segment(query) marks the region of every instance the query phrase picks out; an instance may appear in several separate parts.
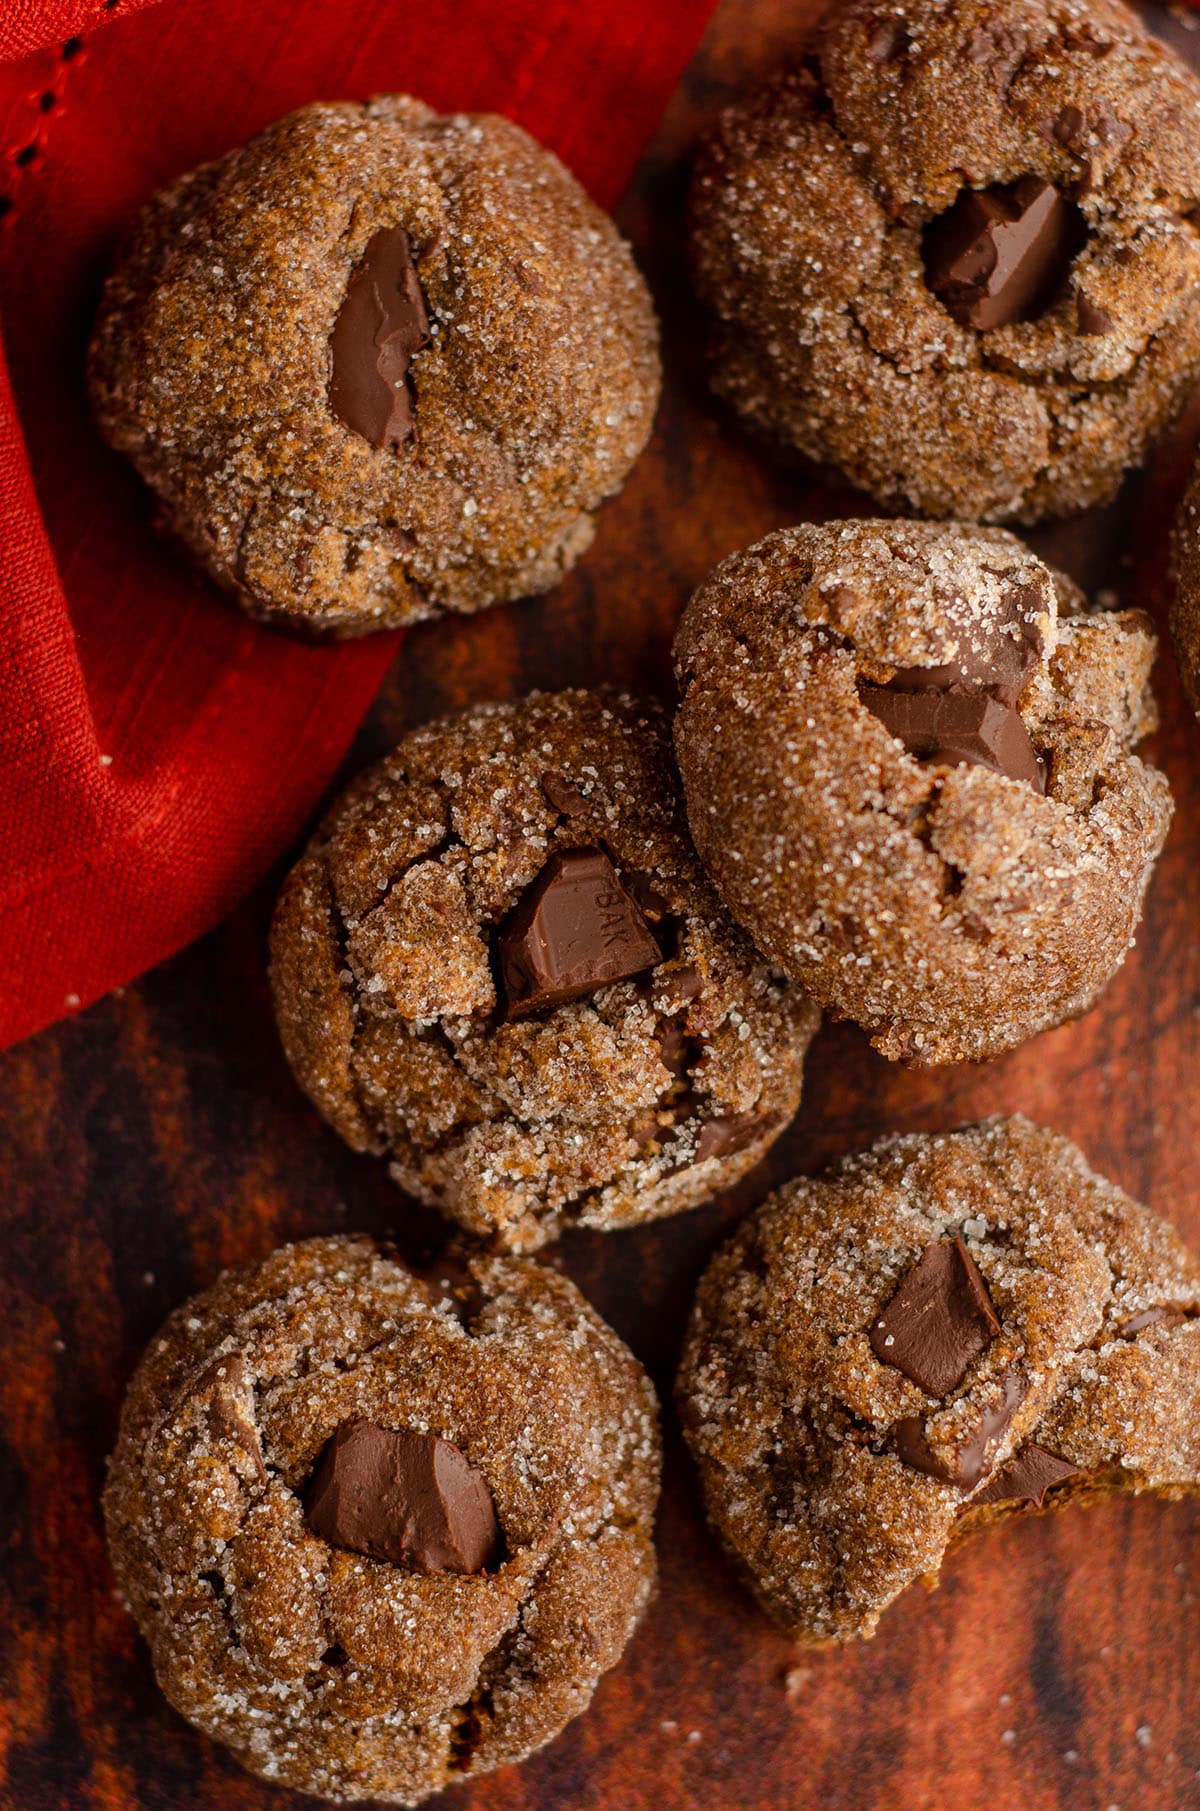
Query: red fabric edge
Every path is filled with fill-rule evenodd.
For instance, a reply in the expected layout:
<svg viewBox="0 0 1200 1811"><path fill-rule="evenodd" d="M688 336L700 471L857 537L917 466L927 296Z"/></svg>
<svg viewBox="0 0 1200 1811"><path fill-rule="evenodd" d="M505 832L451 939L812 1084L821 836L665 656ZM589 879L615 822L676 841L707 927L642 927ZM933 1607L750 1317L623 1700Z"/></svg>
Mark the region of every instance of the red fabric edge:
<svg viewBox="0 0 1200 1811"><path fill-rule="evenodd" d="M28 883L9 875L9 899L0 904L0 946L10 978L0 994L0 1045L11 1043L86 1005L174 953L219 922L294 839L342 758L394 655L398 639L392 635L338 650L329 656L329 675L308 712L305 733L292 739L284 759L269 737L251 737L242 744L235 785L238 810L231 835L223 822L215 827L183 782L147 811L139 810L136 794L114 787L94 735L74 735L75 771L63 774L63 786L77 789L71 802L86 825L82 849L64 873L61 861ZM0 444L0 532L14 532L32 553L32 571L7 578L5 607L33 621L35 589L59 591L59 580L41 523L22 445ZM56 641L20 648L25 669L0 674L0 700L11 682L23 688L32 718L54 706L56 671L78 667L68 623ZM9 19L0 34L3 52L62 39L61 19L93 26L107 16L107 8L36 6L22 20ZM644 17L633 37L645 33L661 63L652 74L669 96L708 20L713 0L702 0L689 20L686 44ZM219 713L236 719L254 677L235 669L221 695ZM203 876L176 910L161 909L182 871ZM336 687L338 731L331 734L323 704ZM277 802L285 783L294 805L280 814ZM674 53L667 86L660 59ZM8 394L7 422L17 420ZM70 846L79 847L78 824ZM14 722L11 694L5 704Z"/></svg>

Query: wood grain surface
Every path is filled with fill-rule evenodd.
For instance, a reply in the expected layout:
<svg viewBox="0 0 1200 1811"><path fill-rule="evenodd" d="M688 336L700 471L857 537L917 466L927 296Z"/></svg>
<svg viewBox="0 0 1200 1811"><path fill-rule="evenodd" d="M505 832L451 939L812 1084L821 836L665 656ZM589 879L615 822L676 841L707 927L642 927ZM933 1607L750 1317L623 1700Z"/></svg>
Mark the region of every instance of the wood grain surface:
<svg viewBox="0 0 1200 1811"><path fill-rule="evenodd" d="M292 1084L276 1042L264 979L262 945L277 874L228 924L132 988L0 1058L0 1764L11 1811L256 1811L302 1801L255 1782L166 1708L107 1571L97 1501L122 1389L143 1345L171 1306L217 1273L284 1240L340 1228L389 1231L413 1253L435 1245L439 1226L326 1130ZM801 1657L757 1614L709 1538L669 1410L659 1594L623 1665L601 1685L591 1712L533 1762L446 1795L446 1811L923 1811L1175 1811L1200 1804L1200 1504L1128 1503L1002 1527L956 1552L935 1595L916 1590L889 1613L876 1641L844 1654ZM1200 740L1165 649L1157 672L1165 725L1154 752L1173 782L1179 811L1136 949L1096 1012L987 1067L921 1074L887 1066L853 1027L826 1027L812 1051L805 1104L764 1170L710 1208L630 1234L577 1234L554 1255L636 1350L667 1394L690 1291L713 1243L771 1184L896 1129L942 1129L989 1112L1021 1110L1079 1139L1095 1165L1200 1240ZM664 315L667 388L655 438L580 569L549 599L411 633L354 755L358 765L415 723L473 700L601 679L665 692L671 630L687 593L719 557L782 524L854 512L860 500L842 486L769 468L704 398L697 322L683 285L679 219L689 145L706 118L800 38L820 0L724 0L622 210ZM1031 538L1079 578L1166 617L1165 538L1192 448L1185 428L1109 510ZM1200 38L1165 8L1145 12L1200 65Z"/></svg>

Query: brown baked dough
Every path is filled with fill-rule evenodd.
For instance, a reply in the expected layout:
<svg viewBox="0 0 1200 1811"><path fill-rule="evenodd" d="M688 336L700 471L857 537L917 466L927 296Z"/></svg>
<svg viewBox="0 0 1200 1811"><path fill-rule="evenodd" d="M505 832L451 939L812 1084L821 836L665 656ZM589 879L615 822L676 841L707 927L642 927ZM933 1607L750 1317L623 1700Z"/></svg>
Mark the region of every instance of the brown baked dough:
<svg viewBox="0 0 1200 1811"><path fill-rule="evenodd" d="M100 428L157 492L162 523L255 615L348 636L549 589L591 541L593 512L623 481L650 432L659 386L656 317L626 243L556 158L509 121L490 115L441 115L409 96L380 96L365 104L315 104L287 116L223 158L181 178L147 204L107 285L91 351L91 391ZM382 448L338 418L331 401L331 343L336 321L376 233L400 225L407 234L429 320L429 343L412 355L413 437Z"/></svg>
<svg viewBox="0 0 1200 1811"><path fill-rule="evenodd" d="M674 654L682 696L675 733L694 843L731 912L767 954L827 1008L860 1022L888 1057L938 1063L989 1058L1091 1007L1125 957L1172 813L1168 781L1130 752L1157 721L1148 678L1157 642L1142 611L1089 612L1080 593L1005 530L903 522L851 521L782 531L723 562L688 603ZM1046 791L983 766L918 758L865 704L872 690L967 656L977 665L1019 645L1032 653L1015 707L1022 734L1042 761Z"/></svg>
<svg viewBox="0 0 1200 1811"><path fill-rule="evenodd" d="M713 318L711 369L714 387L757 431L799 453L834 464L886 506L937 516L1032 521L1105 501L1184 402L1200 369L1200 81L1117 0L838 0L805 61L727 111L697 160L691 202L694 281ZM926 228L949 213L960 193L1027 179L1052 183L1068 205L1068 234L1058 275L1040 313L985 329L965 324L926 282Z"/></svg>
<svg viewBox="0 0 1200 1811"><path fill-rule="evenodd" d="M701 871L689 841L665 721L659 708L620 696L575 691L480 707L414 731L354 784L330 813L283 889L272 933L272 981L283 1044L300 1084L348 1144L388 1156L399 1184L458 1219L471 1233L509 1248L531 1250L570 1224L611 1229L692 1207L738 1178L760 1158L796 1111L806 1051L819 1017L809 999L775 973L730 920ZM556 857L585 848L606 852L643 911L650 958L637 972L551 1008L507 1016L498 935Z"/></svg>
<svg viewBox="0 0 1200 1811"><path fill-rule="evenodd" d="M263 1778L341 1802L368 1798L411 1807L445 1785L528 1756L587 1706L596 1682L621 1656L654 1581L652 1522L658 1490L659 1450L654 1393L640 1366L569 1281L527 1260L476 1260L455 1295L363 1240L310 1239L233 1273L173 1313L143 1359L127 1394L104 1500L109 1546L120 1587L149 1644L158 1682L177 1710ZM359 1416L387 1427L434 1433L454 1443L484 1475L504 1537L500 1561L479 1574L417 1571L328 1545L306 1525L305 1497L317 1457L337 1427Z"/></svg>
<svg viewBox="0 0 1200 1811"><path fill-rule="evenodd" d="M883 1611L918 1577L934 1583L948 1546L1001 1517L1129 1491L1175 1496L1200 1485L1200 1265L1167 1224L1092 1171L1066 1138L1014 1117L944 1135L893 1138L815 1178L789 1183L751 1217L713 1261L700 1284L679 1378L679 1405L712 1523L769 1614L805 1645L819 1646L872 1635ZM889 1306L923 1252L951 1250L960 1237L994 1311L957 1386L933 1395L882 1354L905 1351ZM979 1471L965 1486L928 1469Z"/></svg>

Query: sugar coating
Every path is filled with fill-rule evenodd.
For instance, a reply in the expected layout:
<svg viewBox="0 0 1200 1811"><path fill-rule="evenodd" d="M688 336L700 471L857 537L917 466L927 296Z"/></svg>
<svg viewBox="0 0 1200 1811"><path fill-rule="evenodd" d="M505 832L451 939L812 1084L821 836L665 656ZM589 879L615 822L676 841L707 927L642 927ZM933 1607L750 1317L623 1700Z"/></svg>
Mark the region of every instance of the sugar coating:
<svg viewBox="0 0 1200 1811"><path fill-rule="evenodd" d="M971 1511L971 1493L905 1465L892 1448L896 1422L920 1414L934 1450L944 1450L996 1398L1007 1367L1023 1365L1031 1385L976 1491L1030 1439L1080 1471L1048 1499L1050 1507L1124 1491L1177 1495L1200 1486L1200 1321L1200 1265L1166 1223L1090 1170L1078 1149L1061 1136L1014 1117L992 1120L948 1135L890 1138L819 1177L788 1184L749 1219L709 1266L698 1291L678 1381L680 1409L712 1523L769 1614L806 1646L872 1636L883 1611L917 1577L933 1583L949 1545L992 1521L1030 1508L1012 1501ZM872 1351L867 1332L924 1248L961 1235L984 1279L1002 1328L945 1401L938 1402ZM1171 1311L1161 1321L1124 1335L1124 1325L1154 1307Z"/></svg>
<svg viewBox="0 0 1200 1811"><path fill-rule="evenodd" d="M733 915L764 951L828 1009L858 1021L888 1057L932 1063L987 1059L1092 1006L1125 957L1173 810L1167 780L1130 751L1157 721L1148 679L1157 641L1142 611L1089 612L1081 593L1004 529L867 520L784 530L721 563L689 602L676 635L675 660L682 698L674 733L696 848ZM1040 662L1017 704L1033 744L1048 760L1048 794L982 767L916 760L860 700L857 680L886 683L897 668L937 666L1003 637L1018 619L1042 638Z"/></svg>
<svg viewBox="0 0 1200 1811"><path fill-rule="evenodd" d="M526 1757L587 1706L596 1682L620 1657L653 1585L652 1527L660 1465L655 1393L633 1356L565 1278L522 1259L475 1260L472 1268L482 1301L465 1324L406 1267L365 1240L312 1239L224 1277L170 1317L131 1381L104 1499L109 1545L120 1587L149 1644L158 1682L174 1706L257 1775L338 1801L368 1798L411 1807L448 1783ZM491 1573L422 1575L328 1546L306 1529L302 1495L318 1452L342 1421L358 1416L451 1439L486 1478L504 1535L503 1561Z"/></svg>
<svg viewBox="0 0 1200 1811"><path fill-rule="evenodd" d="M747 1171L781 1131L800 1101L804 1056L819 1019L812 1002L770 968L723 910L690 848L665 719L657 708L620 695L574 691L477 708L412 732L336 804L283 888L271 936L272 981L283 1044L301 1085L352 1147L388 1155L400 1185L506 1249L532 1249L569 1224L614 1228L694 1206ZM552 1010L505 1022L494 969L493 933L555 851L600 844L657 898L664 961L652 971ZM697 1146L707 1126L737 1121L740 1149L707 1156ZM555 805L564 781L575 799L570 813ZM677 1047L673 1065L664 1060L667 1038Z"/></svg>
<svg viewBox="0 0 1200 1811"><path fill-rule="evenodd" d="M378 96L367 104L309 105L159 193L138 216L130 242L107 284L89 360L93 405L102 430L157 492L162 522L252 613L346 636L549 589L591 541L593 510L622 483L649 436L659 388L657 321L626 243L557 159L507 120L487 115L440 115L410 96ZM329 406L330 338L353 271L376 230L397 224L407 229L432 322L432 344L412 359L417 437L397 453L379 449L339 421Z"/></svg>
<svg viewBox="0 0 1200 1811"><path fill-rule="evenodd" d="M713 317L711 369L714 388L759 431L805 455L832 462L885 505L943 517L1032 521L1105 501L1186 399L1200 369L1200 81L1117 0L842 0L802 63L727 111L698 158L691 198L693 278ZM1090 235L1052 305L1040 318L980 332L960 325L925 284L921 233L967 187L1010 183L1030 174L1051 182L1080 207Z"/></svg>

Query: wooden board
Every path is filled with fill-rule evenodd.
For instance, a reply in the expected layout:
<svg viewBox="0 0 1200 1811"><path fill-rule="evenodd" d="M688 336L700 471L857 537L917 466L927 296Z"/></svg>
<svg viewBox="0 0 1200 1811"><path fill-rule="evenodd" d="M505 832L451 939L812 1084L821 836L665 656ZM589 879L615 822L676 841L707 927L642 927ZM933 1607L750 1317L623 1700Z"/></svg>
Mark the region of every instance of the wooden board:
<svg viewBox="0 0 1200 1811"><path fill-rule="evenodd" d="M341 1228L391 1231L412 1251L433 1243L437 1222L399 1197L377 1165L346 1152L294 1089L276 1043L263 976L263 937L277 875L226 926L134 987L0 1059L0 1433L0 1726L11 1811L267 1811L290 1801L250 1778L170 1712L155 1690L145 1654L111 1592L96 1504L122 1389L140 1350L169 1308L219 1270L294 1237ZM888 1615L876 1642L842 1655L800 1657L758 1615L708 1538L669 1414L659 1595L623 1666L602 1685L591 1712L534 1762L446 1796L447 1811L869 1811L985 1811L1175 1811L1200 1804L1200 1506L1129 1503L1001 1528L954 1555L936 1595L917 1591ZM574 1236L560 1259L668 1389L691 1287L714 1241L770 1184L896 1129L944 1128L986 1113L1019 1109L1078 1138L1096 1165L1200 1239L1200 742L1166 652L1158 668L1165 726L1154 751L1174 783L1179 812L1136 949L1098 1011L989 1067L919 1075L886 1066L852 1027L826 1028L812 1052L805 1105L765 1171L713 1207L633 1234ZM654 443L620 499L604 511L594 551L552 598L413 632L359 744L360 762L419 720L477 699L600 679L665 691L671 630L687 593L720 556L781 524L856 509L849 491L769 469L705 401L696 318L681 281L679 221L687 148L699 126L758 69L769 66L819 10L818 0L724 0L622 213L654 284L664 319L667 391ZM1191 451L1183 430L1111 510L1033 538L1078 577L1164 615L1166 532ZM1145 9L1200 65L1200 39L1161 9Z"/></svg>

